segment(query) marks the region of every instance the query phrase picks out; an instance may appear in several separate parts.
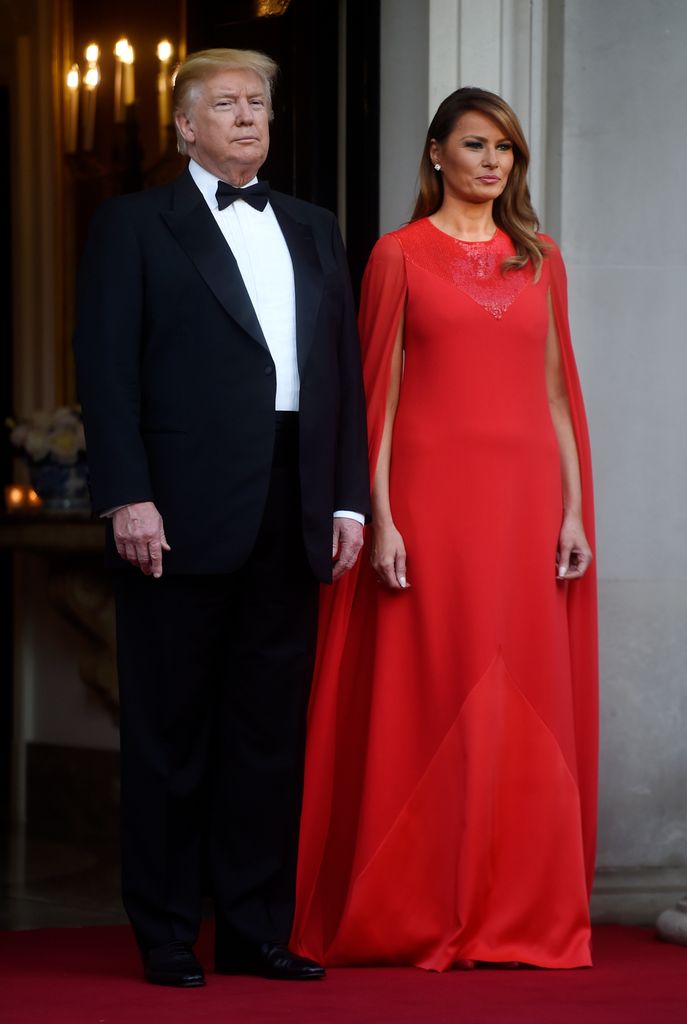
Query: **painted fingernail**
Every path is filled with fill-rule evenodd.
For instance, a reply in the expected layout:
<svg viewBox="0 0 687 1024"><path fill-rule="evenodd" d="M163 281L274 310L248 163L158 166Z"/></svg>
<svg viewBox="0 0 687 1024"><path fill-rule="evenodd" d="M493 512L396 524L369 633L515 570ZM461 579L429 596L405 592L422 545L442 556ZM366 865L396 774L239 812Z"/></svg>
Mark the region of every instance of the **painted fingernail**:
<svg viewBox="0 0 687 1024"><path fill-rule="evenodd" d="M399 579L400 587L405 588L407 584L406 583L406 577L402 575Z"/></svg>
<svg viewBox="0 0 687 1024"><path fill-rule="evenodd" d="M568 570L566 566L560 566L558 572L559 578L564 578L567 573Z"/></svg>

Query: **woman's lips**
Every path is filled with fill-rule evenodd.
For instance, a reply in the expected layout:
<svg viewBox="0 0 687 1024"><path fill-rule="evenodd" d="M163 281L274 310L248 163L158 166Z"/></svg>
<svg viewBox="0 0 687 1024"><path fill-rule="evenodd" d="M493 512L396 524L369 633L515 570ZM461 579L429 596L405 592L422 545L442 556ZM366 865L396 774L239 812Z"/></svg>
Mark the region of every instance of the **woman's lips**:
<svg viewBox="0 0 687 1024"><path fill-rule="evenodd" d="M489 184L499 182L500 178L497 176L481 176L477 179Z"/></svg>

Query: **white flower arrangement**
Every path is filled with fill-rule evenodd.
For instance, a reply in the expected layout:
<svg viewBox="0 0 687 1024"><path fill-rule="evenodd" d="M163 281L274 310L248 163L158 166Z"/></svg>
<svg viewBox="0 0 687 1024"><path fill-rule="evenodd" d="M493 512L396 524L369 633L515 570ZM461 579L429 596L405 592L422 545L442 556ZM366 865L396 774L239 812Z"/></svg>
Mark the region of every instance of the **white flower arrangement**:
<svg viewBox="0 0 687 1024"><path fill-rule="evenodd" d="M30 416L19 420L7 419L6 424L10 431L10 441L30 463L42 463L53 462L59 465L70 466L84 461L86 448L83 425L79 407L69 407L63 406L52 412L42 411L35 412Z"/></svg>

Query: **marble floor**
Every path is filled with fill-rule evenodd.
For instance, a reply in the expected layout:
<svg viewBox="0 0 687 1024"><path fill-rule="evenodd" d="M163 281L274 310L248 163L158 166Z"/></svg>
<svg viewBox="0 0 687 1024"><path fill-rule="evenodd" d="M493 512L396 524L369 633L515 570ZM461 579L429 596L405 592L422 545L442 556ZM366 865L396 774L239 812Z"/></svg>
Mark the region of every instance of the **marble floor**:
<svg viewBox="0 0 687 1024"><path fill-rule="evenodd" d="M63 841L29 835L22 831L16 831L3 841L0 850L0 929L10 930L55 927L119 924L126 921L119 894L119 871L116 846L111 843Z"/></svg>

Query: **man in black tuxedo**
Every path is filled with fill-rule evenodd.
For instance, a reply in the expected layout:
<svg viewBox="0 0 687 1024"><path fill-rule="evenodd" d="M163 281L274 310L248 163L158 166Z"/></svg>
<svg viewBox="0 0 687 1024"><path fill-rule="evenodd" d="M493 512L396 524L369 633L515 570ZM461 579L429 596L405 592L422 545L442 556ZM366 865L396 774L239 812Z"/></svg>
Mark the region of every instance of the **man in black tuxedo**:
<svg viewBox="0 0 687 1024"><path fill-rule="evenodd" d="M299 979L322 977L322 967L289 951L302 780L305 718L314 653L319 581L337 579L355 562L369 505L365 415L354 311L344 250L333 215L310 204L272 191L255 177L267 155L274 62L252 51L212 50L190 56L176 76L174 103L179 149L191 157L188 169L172 183L105 202L94 218L80 273L75 341L79 390L85 421L94 508L110 518L107 559L115 572L121 717L123 895L150 982L184 986L203 985L204 973L192 950L200 921L202 862L209 865L216 913L215 970Z"/></svg>

